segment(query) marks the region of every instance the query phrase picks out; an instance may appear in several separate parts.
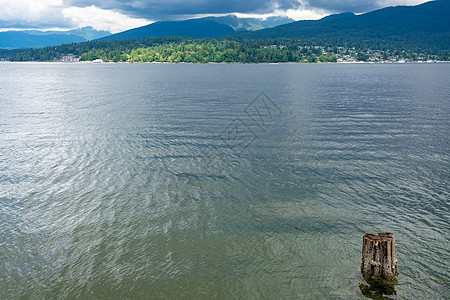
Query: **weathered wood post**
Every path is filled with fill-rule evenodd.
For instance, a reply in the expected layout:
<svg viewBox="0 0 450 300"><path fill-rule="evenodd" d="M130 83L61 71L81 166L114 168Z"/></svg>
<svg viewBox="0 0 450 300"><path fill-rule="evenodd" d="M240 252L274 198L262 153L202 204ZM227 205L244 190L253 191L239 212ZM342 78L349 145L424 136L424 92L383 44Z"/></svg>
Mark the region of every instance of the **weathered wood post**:
<svg viewBox="0 0 450 300"><path fill-rule="evenodd" d="M398 265L396 249L396 242L394 234L387 232L382 233L370 234L367 233L363 235L363 241L361 271L364 278L367 282L372 281L380 281L388 283L395 282L398 273L397 270Z"/></svg>

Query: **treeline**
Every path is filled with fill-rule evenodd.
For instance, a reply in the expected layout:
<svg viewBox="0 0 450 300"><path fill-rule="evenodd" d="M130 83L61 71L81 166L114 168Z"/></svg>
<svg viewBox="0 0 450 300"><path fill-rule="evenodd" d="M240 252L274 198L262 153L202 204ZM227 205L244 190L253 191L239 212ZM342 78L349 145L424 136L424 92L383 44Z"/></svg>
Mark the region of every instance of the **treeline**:
<svg viewBox="0 0 450 300"><path fill-rule="evenodd" d="M175 37L168 38L146 38L138 40L93 41L81 43L67 44L55 47L49 47L38 49L30 49L9 53L8 60L13 61L57 61L70 54L80 58L80 61L91 61L97 59L114 62L172 62L203 63L214 62L267 63L290 62L335 62L340 58L349 57L362 61L369 61L373 59L409 59L413 60L424 59L449 60L448 50L414 49L405 49L397 47L393 48L381 43L372 44L362 43L352 43L342 40L340 44L324 41L289 39L218 39L208 38L202 39Z"/></svg>
<svg viewBox="0 0 450 300"><path fill-rule="evenodd" d="M309 61L315 61L322 55L321 61L336 61L336 55L323 55L318 51L311 51L306 58L298 49L299 45L307 45L299 41L282 39L260 40L224 39L202 39L174 37L170 38L146 38L139 40L96 41L74 44L67 44L56 47L48 47L40 49L31 49L11 55L8 60L15 61L50 61L59 60L64 56L70 54L80 57L80 61L91 61L97 59L115 62L182 62L193 63L226 62L256 63L261 62L294 62Z"/></svg>
<svg viewBox="0 0 450 300"><path fill-rule="evenodd" d="M25 50L19 49L1 49L0 47L0 61L9 60L10 57L19 53L23 52Z"/></svg>
<svg viewBox="0 0 450 300"><path fill-rule="evenodd" d="M238 62L242 63L256 63L297 62L317 60L316 56L323 62L337 62L336 55L330 54L325 55L317 51L312 52L306 57L298 50L298 46L293 46L289 47L284 44L269 44L263 46L253 41L219 40L186 40L136 48L125 51L112 50L108 52L102 49L95 49L81 55L80 61L90 61L96 59L103 59L104 61L123 62L166 62L207 63L211 62L224 63Z"/></svg>

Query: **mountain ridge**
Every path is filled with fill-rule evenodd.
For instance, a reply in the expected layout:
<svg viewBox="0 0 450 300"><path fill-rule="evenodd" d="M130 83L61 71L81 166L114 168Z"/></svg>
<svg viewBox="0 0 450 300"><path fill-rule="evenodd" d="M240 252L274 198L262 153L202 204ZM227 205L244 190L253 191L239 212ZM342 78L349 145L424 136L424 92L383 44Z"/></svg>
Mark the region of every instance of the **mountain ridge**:
<svg viewBox="0 0 450 300"><path fill-rule="evenodd" d="M90 26L64 31L49 31L29 30L7 31L0 32L0 48L7 49L34 48L39 48L49 46L54 46L63 44L83 42L96 39L103 36L112 34L110 32L104 31L98 31Z"/></svg>
<svg viewBox="0 0 450 300"><path fill-rule="evenodd" d="M372 48L382 49L388 47L411 49L423 48L446 51L450 48L450 0L436 0L413 6L402 6L388 7L359 15L351 13L342 13L327 16L319 20L297 21L269 28L253 31L247 31L269 25L262 22L289 22L287 18L265 20L249 18L239 18L234 15L230 15L222 17L210 17L180 21L172 21L158 22L119 33L95 39L94 42L100 42L116 40L140 40L144 38L165 37L176 37L234 39L295 39L303 42L334 46L342 46L359 45ZM83 42L93 36L81 36L78 30L65 32L67 40L63 43ZM32 32L33 37L41 43L44 35L48 39L55 38L55 44L58 37L51 36L56 32L38 33ZM1 35L12 34L9 32L0 33L0 44L5 41L1 39ZM97 32L90 27L91 34ZM43 47L42 43L34 46Z"/></svg>
<svg viewBox="0 0 450 300"><path fill-rule="evenodd" d="M178 21L163 21L157 22L147 25L104 37L97 39L99 41L106 41L128 39L141 39L147 37L158 37L175 36L199 38L210 37L229 34L236 31L230 26L206 19L188 19L190 20Z"/></svg>
<svg viewBox="0 0 450 300"><path fill-rule="evenodd" d="M150 24L144 26L131 29L112 35L103 37L98 39L100 41L105 41L125 39L140 39L148 37L164 37L173 36L198 38L217 37L241 31L252 31L266 28L281 24L285 24L294 20L286 17L270 17L265 20L254 18L240 18L235 15L228 15L220 17L209 17L179 21L161 21Z"/></svg>
<svg viewBox="0 0 450 300"><path fill-rule="evenodd" d="M300 21L254 32L234 33L233 37L257 39L261 38L288 38L321 40L329 42L363 41L394 43L398 42L405 43L411 46L418 46L426 44L437 48L446 49L450 48L450 0L436 0L413 6L402 6L388 7L366 13L365 14L341 17L337 16L311 21Z"/></svg>

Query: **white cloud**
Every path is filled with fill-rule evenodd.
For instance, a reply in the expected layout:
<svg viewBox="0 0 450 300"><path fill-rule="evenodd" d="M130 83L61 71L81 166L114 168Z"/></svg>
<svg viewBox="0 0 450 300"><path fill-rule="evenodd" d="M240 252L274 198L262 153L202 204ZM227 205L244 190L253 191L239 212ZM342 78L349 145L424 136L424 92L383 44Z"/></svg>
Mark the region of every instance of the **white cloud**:
<svg viewBox="0 0 450 300"><path fill-rule="evenodd" d="M331 14L331 12L326 10L320 9L299 9L293 10L295 9L290 9L286 11L286 15L292 19L296 21L303 20L317 20Z"/></svg>
<svg viewBox="0 0 450 300"><path fill-rule="evenodd" d="M0 0L0 24L8 25L9 24L35 25L44 24L42 25L60 24L63 22L63 18L61 14L61 10L63 7L63 0Z"/></svg>
<svg viewBox="0 0 450 300"><path fill-rule="evenodd" d="M388 0L378 0L377 2L380 7L393 6L405 5L408 6L416 5L424 3L430 1L430 0Z"/></svg>
<svg viewBox="0 0 450 300"><path fill-rule="evenodd" d="M64 30L87 26L91 26L98 30L105 30L114 33L141 26L151 23L151 21L141 18L133 18L119 12L113 10L101 9L93 5L84 7L66 6L63 0L0 0L0 31L23 29L42 29L59 28Z"/></svg>
<svg viewBox="0 0 450 300"><path fill-rule="evenodd" d="M132 18L118 12L111 10L100 9L92 5L87 7L72 7L64 8L62 11L63 16L71 22L76 27L92 26L95 30L103 30L115 33L129 29L146 25L152 22L142 18Z"/></svg>

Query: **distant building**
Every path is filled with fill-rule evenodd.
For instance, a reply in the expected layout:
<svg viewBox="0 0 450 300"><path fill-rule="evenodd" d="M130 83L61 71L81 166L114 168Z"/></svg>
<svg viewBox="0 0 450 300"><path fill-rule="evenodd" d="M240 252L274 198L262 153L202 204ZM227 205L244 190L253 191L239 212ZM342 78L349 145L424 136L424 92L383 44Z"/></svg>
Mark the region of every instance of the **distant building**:
<svg viewBox="0 0 450 300"><path fill-rule="evenodd" d="M101 59L96 59L91 62L95 63L103 63L105 62Z"/></svg>
<svg viewBox="0 0 450 300"><path fill-rule="evenodd" d="M78 62L79 60L79 58L72 54L68 54L70 55L63 56L61 60L61 61L66 62Z"/></svg>

